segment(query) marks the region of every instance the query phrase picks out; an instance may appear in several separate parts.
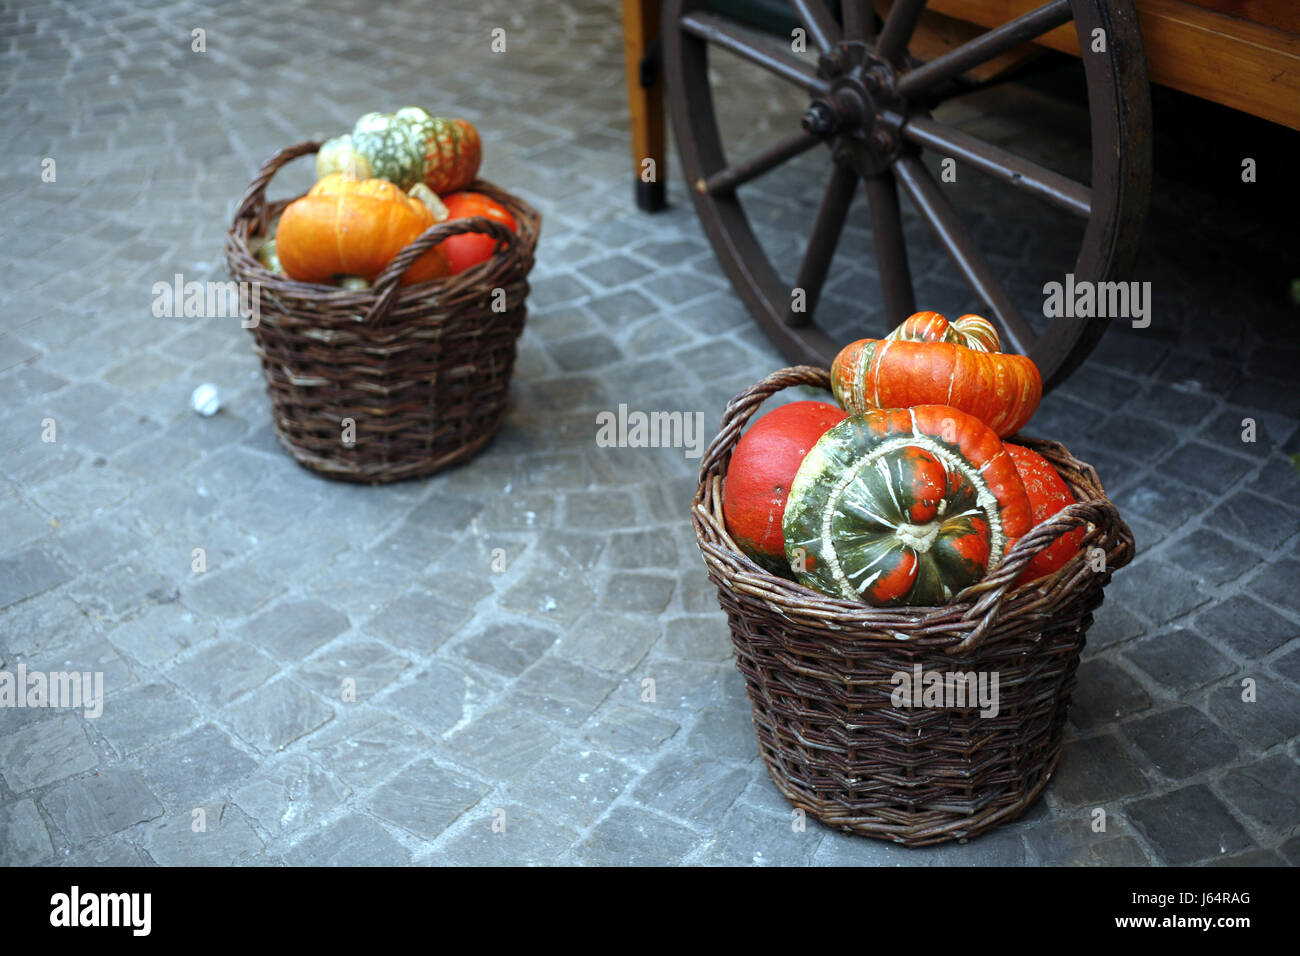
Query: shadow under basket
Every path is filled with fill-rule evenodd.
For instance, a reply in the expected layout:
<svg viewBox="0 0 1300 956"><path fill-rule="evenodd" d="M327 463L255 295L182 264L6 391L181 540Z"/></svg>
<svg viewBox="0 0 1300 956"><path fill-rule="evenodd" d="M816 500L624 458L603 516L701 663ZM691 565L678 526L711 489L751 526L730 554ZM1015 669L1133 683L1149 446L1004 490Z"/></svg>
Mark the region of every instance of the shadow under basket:
<svg viewBox="0 0 1300 956"><path fill-rule="evenodd" d="M430 228L398 254L368 289L354 290L296 281L265 269L252 250L290 201L267 202L266 185L288 161L317 152L320 143L306 142L285 149L263 165L240 202L225 244L226 265L234 280L256 284L260 314L252 332L266 380L277 438L301 465L328 477L374 484L424 476L472 456L488 444L505 419L518 339L526 318L527 276L533 265L541 216L523 201L479 179L465 189L488 195L508 208L517 220L518 233L482 216L450 220ZM400 287L401 274L427 250L452 235L481 232L497 241L496 255L458 275Z"/></svg>
<svg viewBox="0 0 1300 956"><path fill-rule="evenodd" d="M733 399L704 458L691 514L697 541L729 622L738 668L746 682L761 754L774 782L791 803L833 828L914 847L971 837L1023 814L1042 793L1058 763L1068 704L1085 635L1112 571L1132 560L1133 535L1103 491L1096 472L1057 443L1014 437L1050 460L1078 500L1022 537L994 572L937 608L880 608L832 598L764 570L741 552L726 531L722 510L723 480L742 428L766 398L786 387L805 385L830 390L829 373L805 365L776 372ZM999 675L997 715L984 717L969 696L962 706L895 706L896 673L915 675L918 664L923 672ZM1086 529L1082 550L1055 573L1019 588L1013 584L1029 560L1074 526Z"/></svg>

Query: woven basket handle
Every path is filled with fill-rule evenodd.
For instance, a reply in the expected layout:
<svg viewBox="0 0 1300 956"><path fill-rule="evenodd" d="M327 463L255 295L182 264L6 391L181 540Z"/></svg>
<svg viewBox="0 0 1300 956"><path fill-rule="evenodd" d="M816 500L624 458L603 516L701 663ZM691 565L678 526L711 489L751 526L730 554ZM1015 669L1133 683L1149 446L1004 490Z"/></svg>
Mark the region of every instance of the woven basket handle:
<svg viewBox="0 0 1300 956"><path fill-rule="evenodd" d="M496 242L494 254L503 250L516 251L527 257L526 245L520 236L501 223L481 216L475 216L444 221L431 227L411 242L385 267L372 285L377 297L364 319L366 324L373 324L381 320L388 313L397 297L401 277L422 255L447 238L452 236L470 233L486 234Z"/></svg>
<svg viewBox="0 0 1300 956"><path fill-rule="evenodd" d="M975 601L963 616L963 621L980 617L980 623L964 640L948 649L949 655L972 651L984 643L998 618L1003 601L1016 586L1016 580L1029 563L1060 536L1077 527L1100 529L1120 528L1124 530L1113 540L1113 546L1106 554L1106 568L1120 567L1131 559L1133 548L1132 538L1113 503L1105 501L1077 502L1068 506L1021 537L995 570L954 597L954 602ZM1076 573L1095 574L1087 563L1087 552L1102 531L1095 532L1084 539L1085 565Z"/></svg>
<svg viewBox="0 0 1300 956"><path fill-rule="evenodd" d="M829 371L811 366L792 366L773 372L733 398L724 410L718 432L706 451L701 464L700 479L703 484L710 473L724 474L731 454L746 424L763 402L777 392L793 386L806 385L829 391L831 387Z"/></svg>
<svg viewBox="0 0 1300 956"><path fill-rule="evenodd" d="M249 236L265 227L266 199L266 190L270 181L279 170L289 162L302 156L318 152L322 144L318 141L305 141L282 150L262 165L238 204L235 216L236 221L242 218L250 219Z"/></svg>

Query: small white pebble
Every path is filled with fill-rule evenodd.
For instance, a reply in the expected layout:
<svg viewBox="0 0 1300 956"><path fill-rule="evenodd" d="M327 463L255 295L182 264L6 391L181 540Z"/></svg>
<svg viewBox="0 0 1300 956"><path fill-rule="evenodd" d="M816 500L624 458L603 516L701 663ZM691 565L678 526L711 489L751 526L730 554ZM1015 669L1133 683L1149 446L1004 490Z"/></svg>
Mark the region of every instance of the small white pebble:
<svg viewBox="0 0 1300 956"><path fill-rule="evenodd" d="M215 385L205 383L197 387L191 395L191 405L194 410L205 417L209 417L215 414L220 408L220 400L218 390Z"/></svg>

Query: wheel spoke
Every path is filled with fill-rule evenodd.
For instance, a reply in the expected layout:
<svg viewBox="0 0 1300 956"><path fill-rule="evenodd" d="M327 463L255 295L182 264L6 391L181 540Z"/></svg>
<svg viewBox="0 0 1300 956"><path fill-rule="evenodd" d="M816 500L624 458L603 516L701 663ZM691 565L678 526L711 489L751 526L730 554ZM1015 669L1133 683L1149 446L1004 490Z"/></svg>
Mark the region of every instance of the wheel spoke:
<svg viewBox="0 0 1300 956"><path fill-rule="evenodd" d="M1069 0L1053 0L1002 25L904 75L898 83L898 89L904 96L913 97L933 88L937 84L960 75L1071 20L1072 16Z"/></svg>
<svg viewBox="0 0 1300 956"><path fill-rule="evenodd" d="M799 19L807 29L814 43L821 52L830 53L840 41L840 30L825 4L820 0L791 0Z"/></svg>
<svg viewBox="0 0 1300 956"><path fill-rule="evenodd" d="M887 171L880 175L866 178L865 184L887 321L892 325L900 324L916 311L913 287L902 228L902 219L896 184L892 175Z"/></svg>
<svg viewBox="0 0 1300 956"><path fill-rule="evenodd" d="M844 25L844 37L846 41L871 42L874 32L874 11L870 0L842 0L841 6Z"/></svg>
<svg viewBox="0 0 1300 956"><path fill-rule="evenodd" d="M818 96L829 95L829 85L810 68L792 54L771 47L756 33L713 14L697 12L683 16L679 21L683 29L713 45L720 47L746 59Z"/></svg>
<svg viewBox="0 0 1300 956"><path fill-rule="evenodd" d="M883 59L895 61L901 57L905 50L926 4L926 0L894 0L882 27L876 52Z"/></svg>
<svg viewBox="0 0 1300 956"><path fill-rule="evenodd" d="M913 116L903 128L903 136L912 142L958 160L1083 218L1089 218L1091 210L1091 189L1076 181L947 125L919 116Z"/></svg>
<svg viewBox="0 0 1300 956"><path fill-rule="evenodd" d="M697 190L714 196L732 192L740 186L764 174L779 165L821 143L821 138L800 129L764 150L724 169L695 184Z"/></svg>
<svg viewBox="0 0 1300 956"><path fill-rule="evenodd" d="M941 242L971 287L992 311L1004 336L1016 351L1026 354L1037 337L1011 301L982 252L920 159L911 155L903 155L894 166L895 174L912 200L925 217Z"/></svg>
<svg viewBox="0 0 1300 956"><path fill-rule="evenodd" d="M796 281L796 288L804 291L803 311L793 310L793 296L785 318L786 324L790 326L807 325L811 320L843 228L857 183L857 174L850 168L836 164L821 203Z"/></svg>

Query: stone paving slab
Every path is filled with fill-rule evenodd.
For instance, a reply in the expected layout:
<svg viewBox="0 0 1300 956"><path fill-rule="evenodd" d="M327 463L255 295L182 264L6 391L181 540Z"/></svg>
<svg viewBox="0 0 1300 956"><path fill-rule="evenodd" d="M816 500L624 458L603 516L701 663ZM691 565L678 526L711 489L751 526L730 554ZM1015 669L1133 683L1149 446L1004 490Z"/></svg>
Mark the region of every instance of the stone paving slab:
<svg viewBox="0 0 1300 956"><path fill-rule="evenodd" d="M1297 864L1300 709L1300 491L1296 313L1270 270L1294 237L1222 191L1157 176L1138 277L1153 282L1153 325L1139 330L1117 321L1087 364L1046 400L1030 430L1061 440L1095 464L1138 537L1139 558L1116 577L1091 632L1058 776L1026 818L966 844L913 851L845 835L794 816L759 760L742 679L686 517L699 463L682 449L600 448L595 415L626 406L703 415L707 440L730 396L785 362L749 319L715 261L671 160L668 210L650 217L633 209L617 9L608 3L430 5L323 0L306 19L280 2L85 4L55 0L0 9L0 116L12 142L0 187L0 668L86 669L104 675L103 716L79 709L0 708L0 862L11 865L628 865ZM220 247L234 205L257 166L285 144L345 130L360 113L409 103L472 119L486 142L484 174L535 203L545 220L507 422L482 456L427 480L373 489L329 482L299 468L278 445L249 336L230 320L154 317L154 282L225 280ZM951 194L1023 306L1040 308L1042 263L1073 261L1074 242L1045 211L1009 206L999 188L967 175ZM811 153L745 190L759 235L789 281L825 180L825 159ZM1050 110L1032 93L1008 87L955 104L946 116L1068 171L1079 165L1080 110L1050 105L1056 123L1027 137L1005 115ZM880 331L877 272L859 198L823 297L825 322L843 340ZM769 140L803 105L722 59L719 109L736 156ZM922 303L951 315L979 308L910 209L904 218ZM189 391L205 381L220 387L224 407L207 420L188 410ZM271 193L286 196L311 182L307 168L287 170ZM494 26L506 29L506 52L489 48ZM190 49L194 27L206 29L206 53Z"/></svg>

